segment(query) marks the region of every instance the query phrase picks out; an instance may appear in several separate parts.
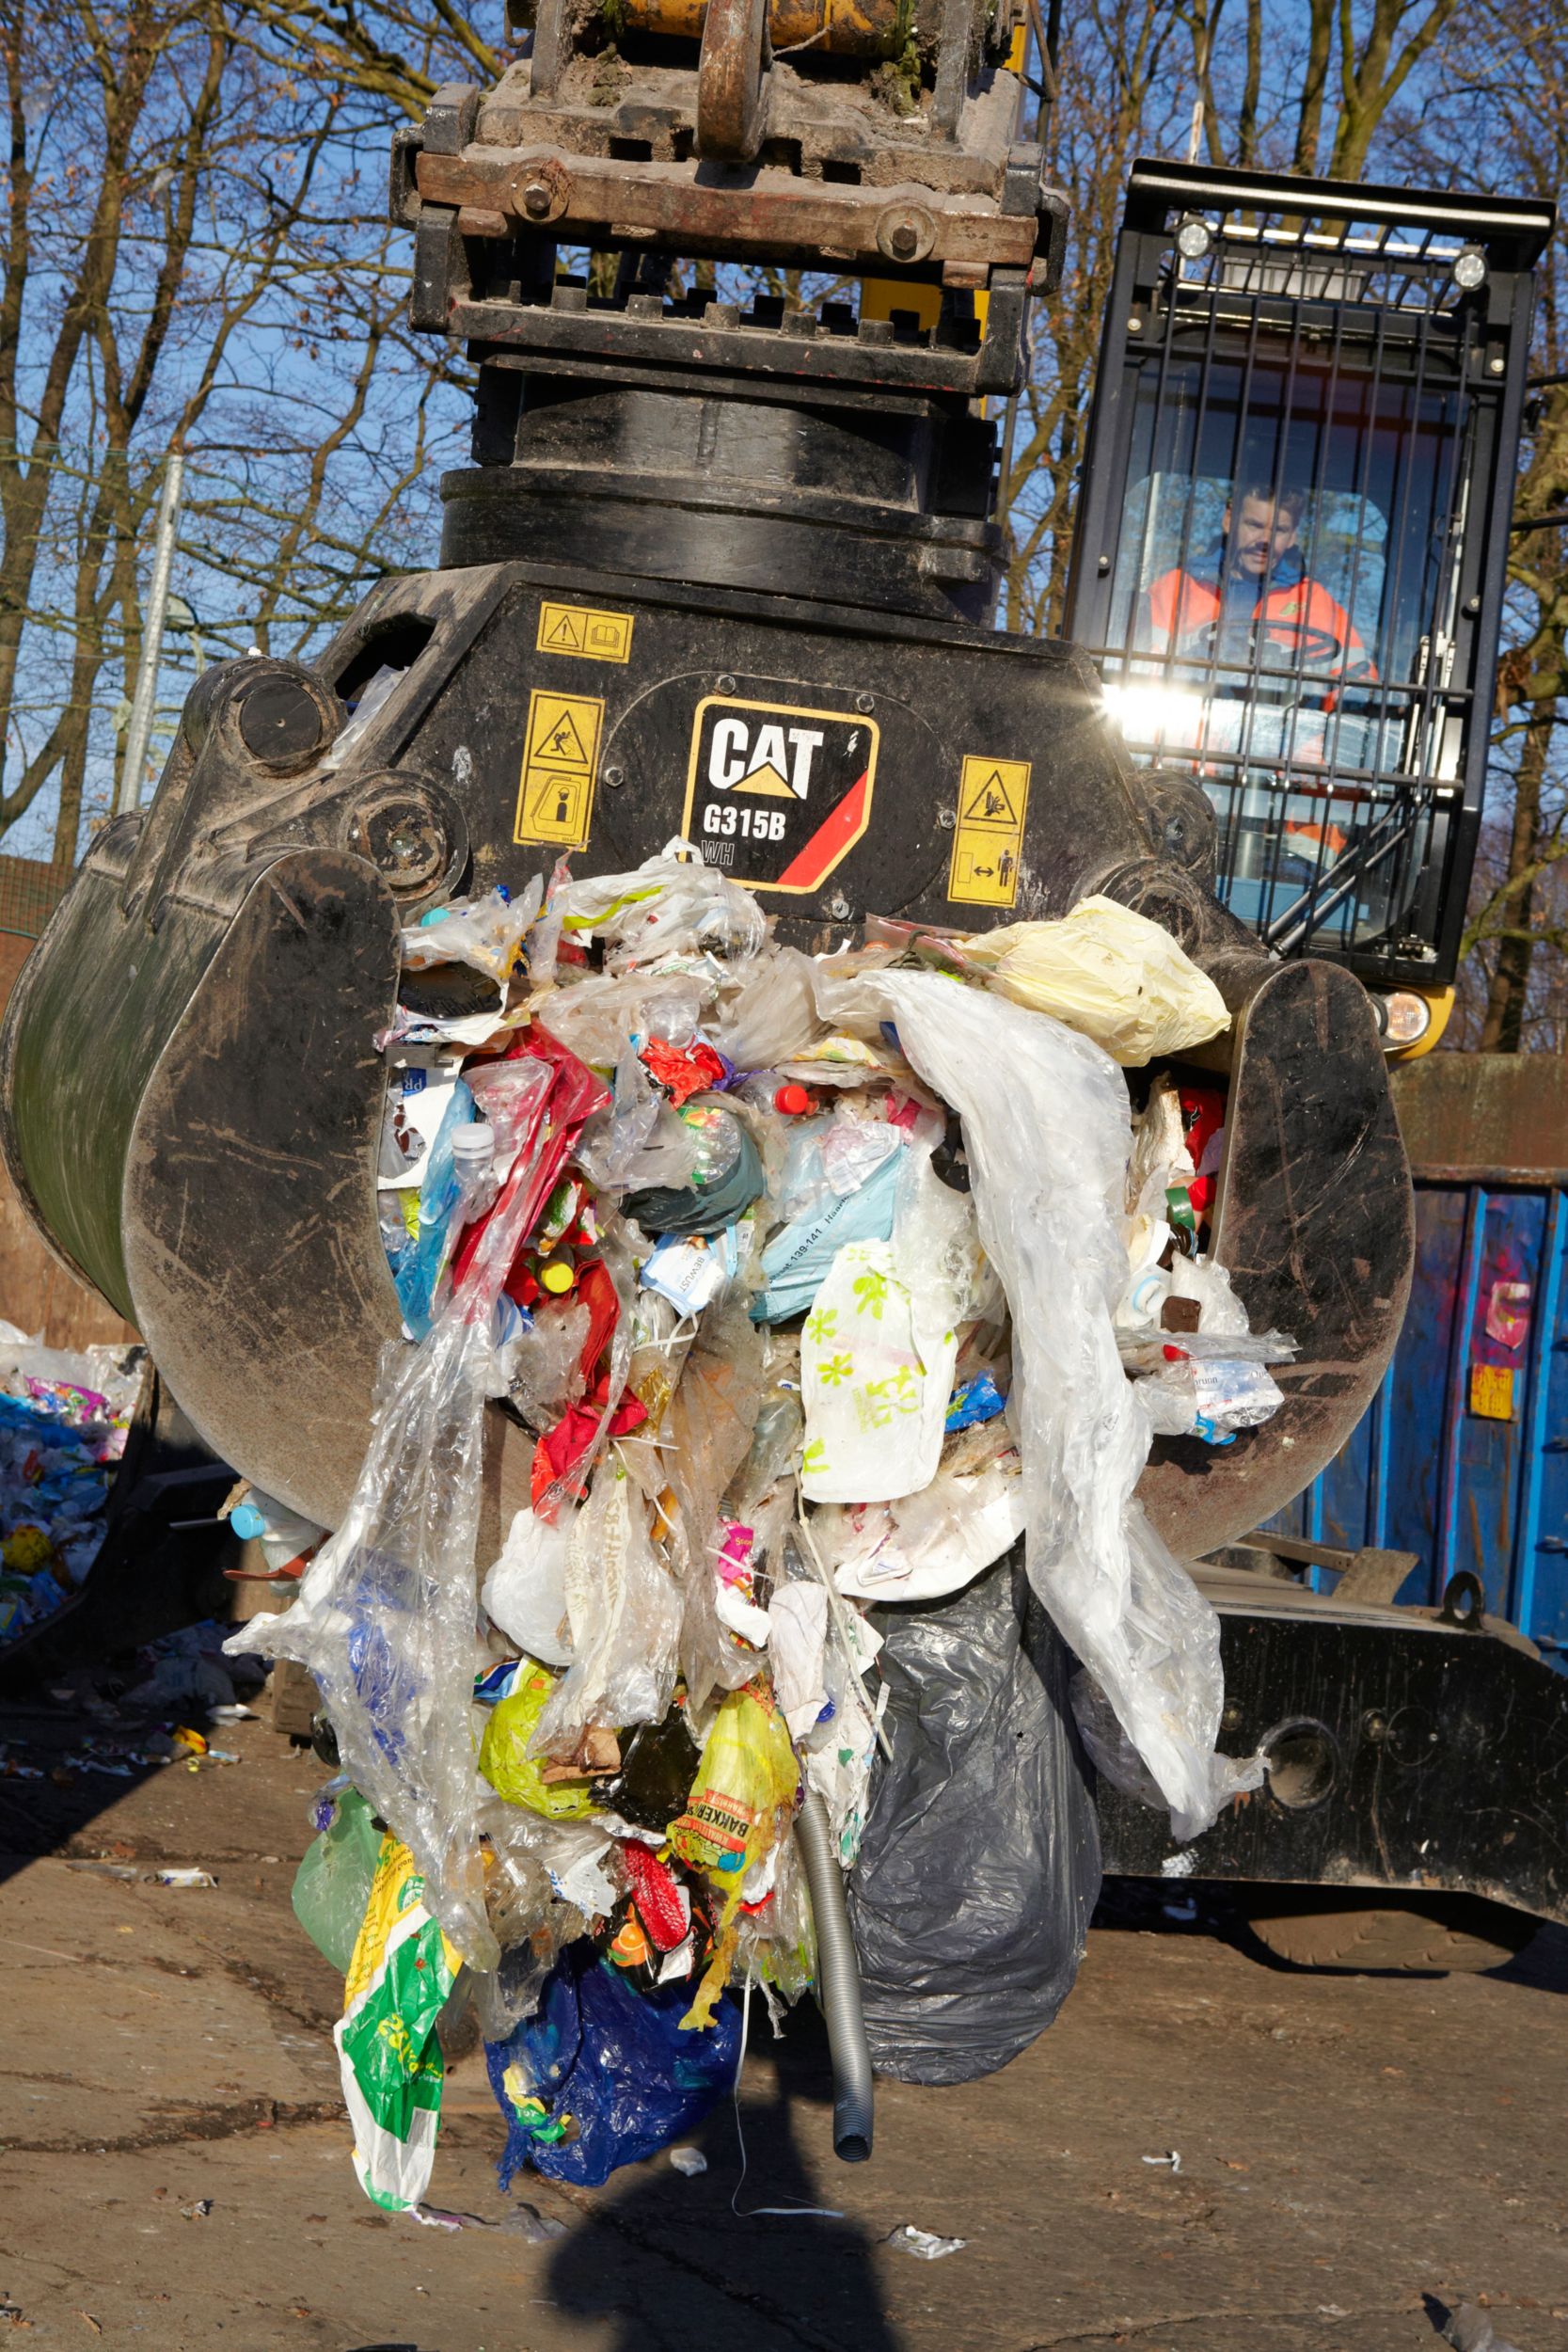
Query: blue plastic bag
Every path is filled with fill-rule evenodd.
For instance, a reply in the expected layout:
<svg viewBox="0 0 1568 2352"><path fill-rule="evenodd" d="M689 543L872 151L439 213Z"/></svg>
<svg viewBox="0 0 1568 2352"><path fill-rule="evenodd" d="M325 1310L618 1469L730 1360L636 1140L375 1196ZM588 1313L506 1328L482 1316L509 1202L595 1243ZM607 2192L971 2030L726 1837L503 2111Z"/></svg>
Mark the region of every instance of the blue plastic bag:
<svg viewBox="0 0 1568 2352"><path fill-rule="evenodd" d="M691 1985L684 1980L641 1993L585 1938L567 1947L549 1974L537 2012L504 2042L485 2045L490 2081L508 2125L508 2140L498 2169L503 2192L523 2166L578 2185L601 2186L617 2167L647 2158L698 2124L733 2083L739 2053L741 2011L730 1995L721 1999L710 2028L683 2030L678 2021L690 2005ZM576 2138L558 2137L568 2115L578 2126Z"/></svg>
<svg viewBox="0 0 1568 2352"><path fill-rule="evenodd" d="M793 1220L770 1240L760 1260L767 1285L750 1309L753 1321L781 1322L810 1308L839 1249L848 1243L891 1239L904 1154L895 1151L852 1193L830 1196Z"/></svg>

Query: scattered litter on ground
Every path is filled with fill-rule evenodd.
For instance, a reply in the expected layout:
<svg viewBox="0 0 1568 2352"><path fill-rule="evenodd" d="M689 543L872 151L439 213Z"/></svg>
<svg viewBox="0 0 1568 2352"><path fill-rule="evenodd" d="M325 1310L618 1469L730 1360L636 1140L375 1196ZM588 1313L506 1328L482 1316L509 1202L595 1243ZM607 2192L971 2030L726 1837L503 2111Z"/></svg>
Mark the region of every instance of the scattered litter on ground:
<svg viewBox="0 0 1568 2352"><path fill-rule="evenodd" d="M503 2232L522 2238L530 2244L546 2244L567 2234L567 2225L557 2218L542 2216L532 2204L516 2200L498 2225Z"/></svg>
<svg viewBox="0 0 1568 2352"><path fill-rule="evenodd" d="M1456 2352L1519 2352L1519 2348L1499 2335L1490 2312L1474 2303L1465 2303L1449 2312L1442 2328L1442 2335Z"/></svg>
<svg viewBox="0 0 1568 2352"><path fill-rule="evenodd" d="M912 2224L904 2224L893 2230L883 2242L920 2259L929 2261L941 2259L965 2248L969 2241L958 2237L945 2237L922 2230Z"/></svg>
<svg viewBox="0 0 1568 2352"><path fill-rule="evenodd" d="M673 2167L685 2177L696 2177L706 2172L708 2169L707 2159L701 2151L693 2147L678 2145L669 2149L669 2158Z"/></svg>
<svg viewBox="0 0 1568 2352"><path fill-rule="evenodd" d="M411 2217L421 2224L449 2231L476 2230L495 2231L521 2237L528 2243L546 2244L567 2234L567 2225L557 2219L541 2216L535 2206L516 2200L501 2217L492 2218L422 2203L413 2203L406 2208Z"/></svg>
<svg viewBox="0 0 1568 2352"><path fill-rule="evenodd" d="M1070 1981L1094 1894L1089 1788L1068 1707L1100 1772L1164 1805L1191 1836L1262 1769L1215 1754L1222 1693L1216 1617L1143 1517L1132 1492L1157 1432L1224 1447L1275 1408L1290 1337L1256 1332L1205 1247L1224 1088L1146 1066L1212 1038L1229 1020L1214 988L1160 927L1107 900L974 938L870 923L865 947L812 958L778 945L756 898L675 843L638 869L436 907L405 934L403 999L377 1043L388 1068L376 1200L404 1335L385 1351L374 1422L353 1500L332 1534L251 1486L229 1504L292 1605L251 1621L229 1646L296 1661L315 1677L340 1769L317 1799L294 1908L346 1980L338 2043L360 2181L374 2202L454 2227L425 2201L440 2117L443 2026L472 2006L506 2131L502 2187L524 2167L585 2186L671 2146L735 2086L743 1987L774 2017L814 1984L836 2030L840 2150L869 2153L871 2060L908 2080L961 2080L1002 2064L1046 2026ZM461 962L496 986L494 1010L449 1017L424 974ZM508 1494L495 1556L478 1550L488 1431ZM959 2244L907 2229L898 2241L928 2259ZM215 1752L179 1717L174 1736L204 1768ZM975 1804L988 1818L987 1870L973 1870ZM929 1738L940 1756L913 1787L909 1763Z"/></svg>
<svg viewBox="0 0 1568 2352"><path fill-rule="evenodd" d="M1180 2152L1172 2150L1161 2154L1143 2156L1141 2160L1146 2166L1158 2167L1166 2167L1175 2174L1180 2173L1182 2167Z"/></svg>
<svg viewBox="0 0 1568 2352"><path fill-rule="evenodd" d="M217 1881L215 1877L202 1868L192 1867L161 1867L152 1874L156 1883L165 1887L180 1889L212 1888L216 1886Z"/></svg>

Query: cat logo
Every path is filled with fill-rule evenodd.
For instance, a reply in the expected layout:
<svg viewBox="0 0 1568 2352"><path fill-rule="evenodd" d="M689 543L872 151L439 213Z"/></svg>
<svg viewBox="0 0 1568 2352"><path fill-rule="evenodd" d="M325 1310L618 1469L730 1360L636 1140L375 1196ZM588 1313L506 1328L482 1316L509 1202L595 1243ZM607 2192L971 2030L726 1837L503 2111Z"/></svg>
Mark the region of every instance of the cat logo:
<svg viewBox="0 0 1568 2352"><path fill-rule="evenodd" d="M699 704L694 715L683 828L707 862L752 888L806 896L816 890L868 829L879 737L877 723L858 714L712 695Z"/></svg>
<svg viewBox="0 0 1568 2352"><path fill-rule="evenodd" d="M707 783L714 790L803 801L809 798L813 757L824 741L823 729L786 723L773 716L752 723L745 717L732 714L715 720L711 731L706 767Z"/></svg>

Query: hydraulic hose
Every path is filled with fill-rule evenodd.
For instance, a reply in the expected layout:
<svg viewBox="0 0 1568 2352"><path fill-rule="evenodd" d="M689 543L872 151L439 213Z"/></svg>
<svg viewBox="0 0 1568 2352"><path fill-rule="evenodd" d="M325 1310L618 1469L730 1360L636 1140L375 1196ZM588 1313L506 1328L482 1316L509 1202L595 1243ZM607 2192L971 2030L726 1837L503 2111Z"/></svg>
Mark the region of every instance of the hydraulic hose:
<svg viewBox="0 0 1568 2352"><path fill-rule="evenodd" d="M808 1790L796 1824L796 1834L813 1909L816 1940L818 2000L827 2025L834 2089L833 2149L840 2159L850 2163L867 2160L872 2153L874 2099L871 2060L863 2014L858 1963L847 1916L842 1872L833 1852L826 1812L819 1795Z"/></svg>

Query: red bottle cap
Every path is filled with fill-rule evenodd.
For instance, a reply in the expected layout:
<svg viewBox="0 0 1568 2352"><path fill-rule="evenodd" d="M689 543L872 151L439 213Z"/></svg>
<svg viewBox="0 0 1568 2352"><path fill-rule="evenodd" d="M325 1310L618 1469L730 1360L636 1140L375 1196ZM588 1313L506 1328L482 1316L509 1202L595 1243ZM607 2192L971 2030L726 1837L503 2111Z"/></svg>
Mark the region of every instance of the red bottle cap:
<svg viewBox="0 0 1568 2352"><path fill-rule="evenodd" d="M774 1098L774 1108L787 1116L802 1115L813 1107L812 1096L804 1086L792 1082L779 1088Z"/></svg>

